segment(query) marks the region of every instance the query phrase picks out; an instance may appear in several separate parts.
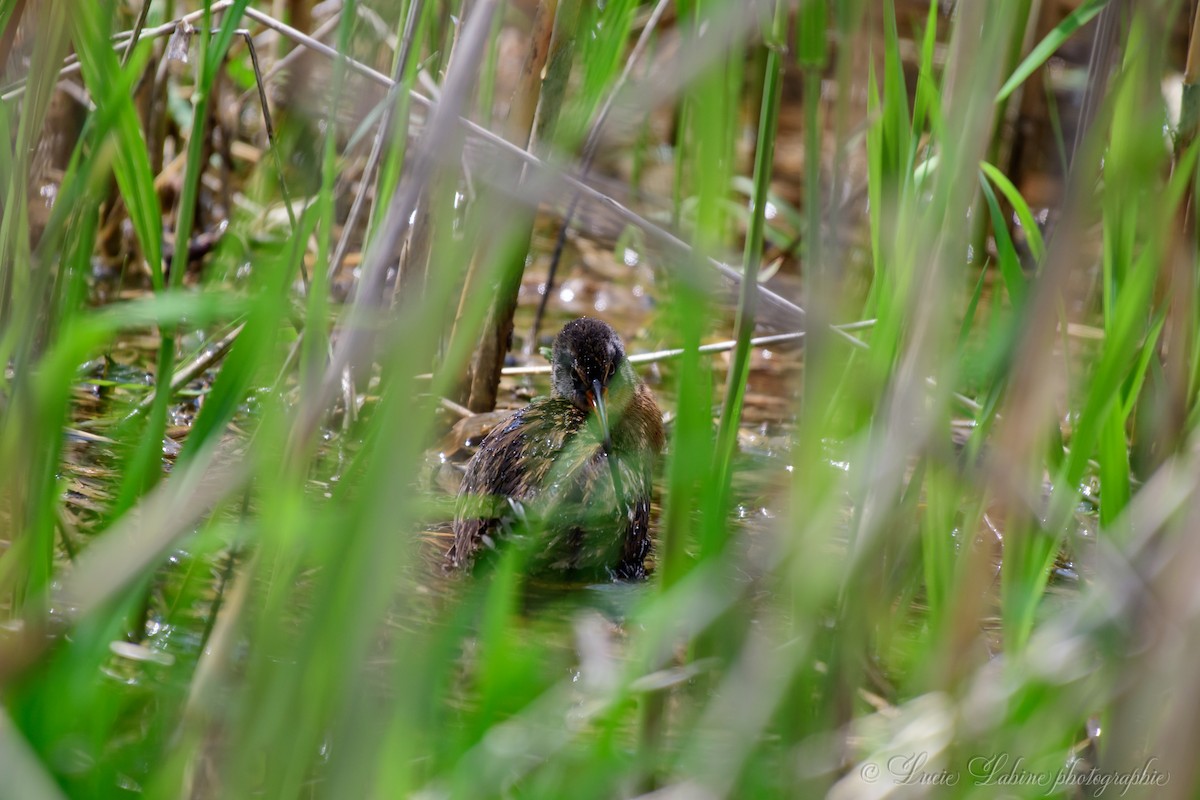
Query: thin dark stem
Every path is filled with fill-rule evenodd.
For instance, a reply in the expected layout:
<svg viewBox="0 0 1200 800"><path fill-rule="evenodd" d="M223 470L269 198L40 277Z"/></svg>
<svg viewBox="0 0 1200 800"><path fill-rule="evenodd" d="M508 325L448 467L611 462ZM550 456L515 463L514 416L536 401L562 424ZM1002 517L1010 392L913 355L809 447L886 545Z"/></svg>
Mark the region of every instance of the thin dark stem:
<svg viewBox="0 0 1200 800"><path fill-rule="evenodd" d="M214 596L208 612L205 616L204 628L201 634L199 651L204 652L210 639L224 601L225 591L241 550L235 546L230 549L227 555L215 589Z"/></svg>
<svg viewBox="0 0 1200 800"><path fill-rule="evenodd" d="M124 52L121 62L122 67L126 66L133 52L143 30L147 19L151 3L151 0L144 0L132 33L130 44Z"/></svg>
<svg viewBox="0 0 1200 800"><path fill-rule="evenodd" d="M280 191L292 232L296 230L297 222L289 193L287 189L282 160L278 149L262 72L254 43L249 31L240 28L235 33L242 37L247 47L255 76L259 99L264 121L264 126L269 146L278 176ZM307 274L304 280L307 286Z"/></svg>

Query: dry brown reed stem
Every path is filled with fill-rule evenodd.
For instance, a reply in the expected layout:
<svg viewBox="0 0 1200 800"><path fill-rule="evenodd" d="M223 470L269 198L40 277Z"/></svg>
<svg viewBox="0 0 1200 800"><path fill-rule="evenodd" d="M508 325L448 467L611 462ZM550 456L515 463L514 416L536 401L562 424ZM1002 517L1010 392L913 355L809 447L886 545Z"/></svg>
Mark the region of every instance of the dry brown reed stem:
<svg viewBox="0 0 1200 800"><path fill-rule="evenodd" d="M550 52L557 9L557 0L539 0L530 37L530 45L505 125L506 138L518 147L528 148L538 103L541 93L542 77Z"/></svg>
<svg viewBox="0 0 1200 800"><path fill-rule="evenodd" d="M500 266L499 282L468 371L466 387L458 396L475 413L494 409L504 359L509 346L522 273L514 259ZM556 0L539 0L532 27L529 47L504 128L506 138L512 145L528 150L543 83L543 76L550 53L558 4ZM520 228L497 233L485 233L480 239L472 258L460 299L454 332L462 330L461 318L469 304L469 299L484 290L493 277L484 273L484 264L492 260L497 249L508 246L505 240L511 235L514 241L527 241L533 225L532 212L525 214L518 224ZM497 198L495 191L484 191L475 206L486 215Z"/></svg>
<svg viewBox="0 0 1200 800"><path fill-rule="evenodd" d="M288 5L289 12L288 19L291 20L291 24L299 30L307 32L312 29L313 19L313 0L289 0ZM280 40L280 46L286 44L286 40Z"/></svg>
<svg viewBox="0 0 1200 800"><path fill-rule="evenodd" d="M10 14L9 22L0 36L0 70L6 66L14 44L27 0L17 0Z"/></svg>
<svg viewBox="0 0 1200 800"><path fill-rule="evenodd" d="M1187 56L1183 80L1185 85L1194 85L1200 82L1200 5L1192 3L1193 18L1189 41Z"/></svg>
<svg viewBox="0 0 1200 800"><path fill-rule="evenodd" d="M1180 113L1175 140L1175 152L1177 156L1185 151L1188 146L1196 139L1197 129L1200 124L1200 5L1191 2L1193 9L1193 22L1190 34L1185 68L1183 76L1180 103ZM1194 196L1194 192L1188 192L1189 199Z"/></svg>

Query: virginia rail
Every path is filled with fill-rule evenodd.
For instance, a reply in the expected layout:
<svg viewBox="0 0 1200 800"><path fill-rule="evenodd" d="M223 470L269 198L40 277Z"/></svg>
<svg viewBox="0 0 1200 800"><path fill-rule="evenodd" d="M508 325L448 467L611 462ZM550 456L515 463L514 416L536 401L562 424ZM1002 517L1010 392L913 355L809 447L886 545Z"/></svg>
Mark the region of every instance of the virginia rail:
<svg viewBox="0 0 1200 800"><path fill-rule="evenodd" d="M650 391L627 360L619 335L606 322L586 317L567 323L555 339L552 350L552 396L535 400L490 431L470 461L457 499L453 544L446 555L449 567L470 567L508 538L520 541L527 549L527 573L566 573L581 577L644 578L644 561L651 548L649 526L653 467L664 443L663 419Z"/></svg>

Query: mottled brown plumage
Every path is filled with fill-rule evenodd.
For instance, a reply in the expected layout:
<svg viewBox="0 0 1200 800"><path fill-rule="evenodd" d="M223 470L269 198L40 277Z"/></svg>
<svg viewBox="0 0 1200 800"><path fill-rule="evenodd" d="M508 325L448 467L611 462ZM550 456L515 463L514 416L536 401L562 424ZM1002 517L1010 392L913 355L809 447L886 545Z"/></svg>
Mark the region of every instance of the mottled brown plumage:
<svg viewBox="0 0 1200 800"><path fill-rule="evenodd" d="M665 442L660 412L649 389L637 377L614 330L602 321L582 317L566 325L554 342L552 396L536 400L496 427L485 439L468 465L458 498L454 528L455 540L446 557L449 567L465 568L515 536L527 547L526 570L532 573L562 572L595 577L637 578L645 575L644 561L652 546L649 531L653 465Z"/></svg>

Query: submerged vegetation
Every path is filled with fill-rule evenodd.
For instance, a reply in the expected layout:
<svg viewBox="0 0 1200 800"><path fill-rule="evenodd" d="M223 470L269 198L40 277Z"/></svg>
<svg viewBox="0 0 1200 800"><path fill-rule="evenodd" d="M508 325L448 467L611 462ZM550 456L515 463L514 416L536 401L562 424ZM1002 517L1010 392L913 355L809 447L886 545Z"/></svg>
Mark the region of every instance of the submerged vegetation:
<svg viewBox="0 0 1200 800"><path fill-rule="evenodd" d="M778 797L1195 795L1200 546L1200 323L1196 248L1198 47L1191 4L1161 0L983 0L971 3L841 0L344 0L340 2L0 1L2 215L0 249L0 797ZM654 482L652 574L646 580L566 586L522 574L516 548L473 577L442 572L463 462L498 415L550 390L543 348L565 320L585 314L610 321L665 412L667 446Z"/></svg>

